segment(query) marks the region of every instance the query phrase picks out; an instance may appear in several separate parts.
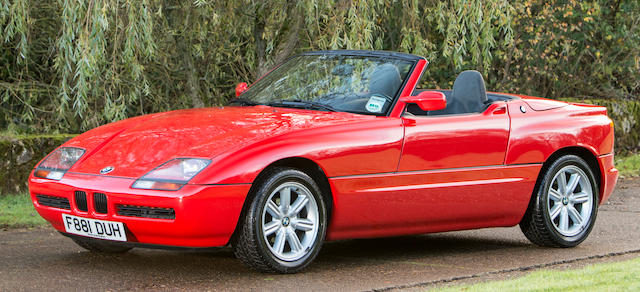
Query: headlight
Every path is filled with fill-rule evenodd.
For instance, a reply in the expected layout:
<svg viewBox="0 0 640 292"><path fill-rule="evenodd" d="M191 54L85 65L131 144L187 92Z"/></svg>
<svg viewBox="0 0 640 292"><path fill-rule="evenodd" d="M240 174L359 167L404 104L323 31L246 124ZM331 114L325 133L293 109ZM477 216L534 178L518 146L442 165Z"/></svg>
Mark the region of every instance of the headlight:
<svg viewBox="0 0 640 292"><path fill-rule="evenodd" d="M188 158L176 158L164 163L135 181L131 187L139 189L148 189L174 191L179 189L186 184L191 179L208 165L211 161L206 159Z"/></svg>
<svg viewBox="0 0 640 292"><path fill-rule="evenodd" d="M56 180L60 180L64 175L82 156L85 152L85 149L70 147L61 147L53 152L38 165L34 173L36 177L51 179Z"/></svg>

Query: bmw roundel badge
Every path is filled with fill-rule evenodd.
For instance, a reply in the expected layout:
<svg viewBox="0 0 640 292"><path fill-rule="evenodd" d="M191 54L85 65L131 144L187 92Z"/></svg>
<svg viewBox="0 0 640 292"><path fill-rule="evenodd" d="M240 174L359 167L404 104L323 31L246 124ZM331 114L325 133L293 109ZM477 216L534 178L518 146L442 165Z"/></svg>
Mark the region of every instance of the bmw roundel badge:
<svg viewBox="0 0 640 292"><path fill-rule="evenodd" d="M109 173L114 170L114 167L112 166L108 166L100 170L100 174L105 174Z"/></svg>

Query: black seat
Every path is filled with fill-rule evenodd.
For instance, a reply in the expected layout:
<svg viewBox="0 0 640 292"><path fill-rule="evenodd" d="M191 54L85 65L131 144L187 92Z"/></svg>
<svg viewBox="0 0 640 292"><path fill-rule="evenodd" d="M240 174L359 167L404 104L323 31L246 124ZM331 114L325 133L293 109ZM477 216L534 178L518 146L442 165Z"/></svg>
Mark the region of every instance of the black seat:
<svg viewBox="0 0 640 292"><path fill-rule="evenodd" d="M450 95L447 95L447 107L442 110L429 112L429 115L442 115L453 114L476 113L481 111L485 108L488 99L487 97L485 85L483 77L478 71L472 70L460 72L454 83L453 89Z"/></svg>

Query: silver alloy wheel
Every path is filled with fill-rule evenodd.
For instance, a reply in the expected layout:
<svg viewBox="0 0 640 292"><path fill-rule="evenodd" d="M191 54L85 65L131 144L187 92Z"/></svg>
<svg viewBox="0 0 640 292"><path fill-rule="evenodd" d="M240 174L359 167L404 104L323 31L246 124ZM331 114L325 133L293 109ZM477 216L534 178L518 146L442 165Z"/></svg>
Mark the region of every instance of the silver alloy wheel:
<svg viewBox="0 0 640 292"><path fill-rule="evenodd" d="M316 201L310 190L305 186L296 182L285 182L277 187L269 196L262 214L262 218L261 222L263 237L272 254L282 261L295 261L304 257L312 248L318 234L319 222L319 213Z"/></svg>
<svg viewBox="0 0 640 292"><path fill-rule="evenodd" d="M593 192L591 184L585 172L580 168L574 165L568 165L559 170L555 175L549 188L547 202L547 211L555 229L564 236L570 237L578 234L589 227L593 205Z"/></svg>

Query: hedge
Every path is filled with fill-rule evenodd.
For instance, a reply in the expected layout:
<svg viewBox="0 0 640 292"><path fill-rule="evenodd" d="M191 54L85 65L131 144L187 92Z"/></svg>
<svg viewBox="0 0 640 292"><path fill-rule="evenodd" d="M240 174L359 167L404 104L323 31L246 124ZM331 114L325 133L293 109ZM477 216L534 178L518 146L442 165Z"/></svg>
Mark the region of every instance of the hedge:
<svg viewBox="0 0 640 292"><path fill-rule="evenodd" d="M59 135L41 135L19 136L4 136L0 135L0 195L15 193L27 192L27 180L30 172L39 160L41 159L54 149L75 135L61 134Z"/></svg>

